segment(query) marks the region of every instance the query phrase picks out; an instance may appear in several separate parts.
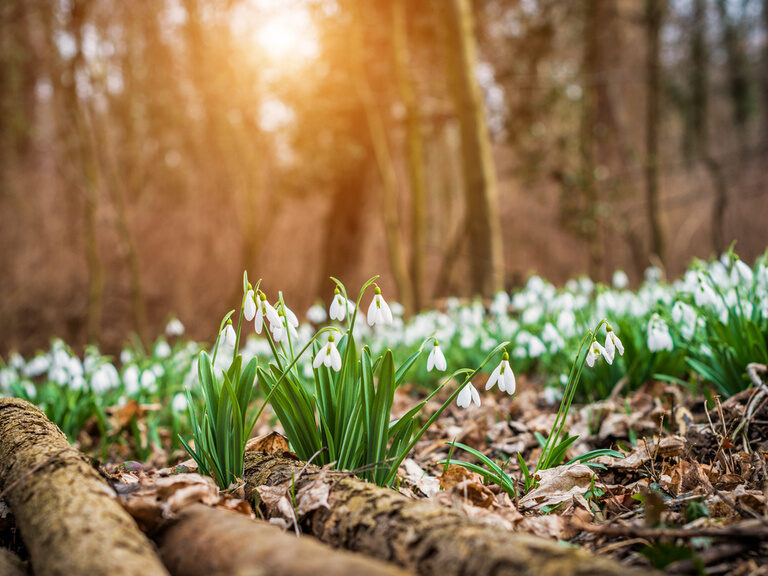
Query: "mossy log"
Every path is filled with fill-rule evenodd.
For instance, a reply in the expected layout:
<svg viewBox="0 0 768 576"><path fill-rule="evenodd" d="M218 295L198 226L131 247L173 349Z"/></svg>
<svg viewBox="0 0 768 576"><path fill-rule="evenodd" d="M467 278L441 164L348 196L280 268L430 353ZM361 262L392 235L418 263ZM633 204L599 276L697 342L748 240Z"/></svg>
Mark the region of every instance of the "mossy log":
<svg viewBox="0 0 768 576"><path fill-rule="evenodd" d="M332 549L309 537L297 537L265 522L252 520L241 514L200 504L195 504L181 511L176 518L167 524L154 536L164 563L173 576L222 576L226 575L251 576L342 576L353 574L364 574L368 576L405 576L409 573L391 565L353 553Z"/></svg>
<svg viewBox="0 0 768 576"><path fill-rule="evenodd" d="M303 529L330 545L364 553L402 566L425 576L495 575L540 576L630 576L636 572L613 561L531 535L511 532L493 526L472 521L459 511L445 508L430 502L410 499L390 489L382 488L345 473L328 473L324 479L331 484L327 507L313 510L300 519ZM295 492L313 481L321 470L311 465L300 475L306 464L283 453L269 454L249 451L245 456L246 499L253 502L256 486L274 486L295 480Z"/></svg>
<svg viewBox="0 0 768 576"><path fill-rule="evenodd" d="M25 563L15 554L9 550L0 547L0 575L7 576L26 576L28 573Z"/></svg>
<svg viewBox="0 0 768 576"><path fill-rule="evenodd" d="M80 452L70 446L64 434L36 406L16 398L2 398L0 402L0 489L13 512L15 520L30 556L32 568L36 576L59 575L97 575L114 576L139 574L150 576L167 574L151 543L120 504L114 492Z"/></svg>

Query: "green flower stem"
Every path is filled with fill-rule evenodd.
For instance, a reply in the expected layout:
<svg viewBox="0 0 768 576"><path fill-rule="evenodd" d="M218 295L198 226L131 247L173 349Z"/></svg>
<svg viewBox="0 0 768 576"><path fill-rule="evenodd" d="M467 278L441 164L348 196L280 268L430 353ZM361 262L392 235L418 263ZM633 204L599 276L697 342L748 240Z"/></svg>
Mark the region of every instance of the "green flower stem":
<svg viewBox="0 0 768 576"><path fill-rule="evenodd" d="M437 411L433 414L415 435L391 467L390 471L385 480L385 485L389 485L393 480L400 465L416 444L424 433L440 416L446 408L458 395L471 379L475 377L480 370L485 366L494 355L507 346L509 342L505 341L492 350L486 357L482 364L469 374ZM432 393L426 398L425 403L441 390L456 376L463 373L469 372L469 369L459 369L452 374Z"/></svg>

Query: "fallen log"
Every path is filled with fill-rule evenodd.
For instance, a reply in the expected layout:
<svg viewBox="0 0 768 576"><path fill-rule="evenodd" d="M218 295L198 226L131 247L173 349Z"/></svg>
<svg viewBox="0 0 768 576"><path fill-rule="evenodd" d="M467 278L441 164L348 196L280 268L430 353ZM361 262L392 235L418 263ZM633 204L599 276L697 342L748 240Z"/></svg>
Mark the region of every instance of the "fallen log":
<svg viewBox="0 0 768 576"><path fill-rule="evenodd" d="M28 572L22 560L15 554L9 550L0 547L0 573L4 576L26 576Z"/></svg>
<svg viewBox="0 0 768 576"><path fill-rule="evenodd" d="M328 484L327 505L313 508L299 518L302 527L325 543L370 555L399 565L425 576L495 575L568 576L629 576L649 571L636 572L615 562L548 540L472 521L460 512L426 501L412 500L390 489L382 488L344 472L328 472L297 460L288 453L246 452L245 457L245 496L251 503L257 499L257 487L292 486L291 493L297 495L320 479Z"/></svg>
<svg viewBox="0 0 768 576"><path fill-rule="evenodd" d="M151 543L121 506L114 492L80 452L70 446L64 434L36 406L17 398L2 398L0 402L0 491L12 510L19 530L30 556L32 568L36 576L80 574L114 576L136 574L144 576L168 575Z"/></svg>
<svg viewBox="0 0 768 576"><path fill-rule="evenodd" d="M233 574L253 576L345 576L351 574L364 574L368 576L405 576L409 573L391 565L353 553L332 549L309 537L297 537L265 522L255 521L242 514L195 503L181 511L176 518L166 524L154 537L164 563L173 576L221 576Z"/></svg>

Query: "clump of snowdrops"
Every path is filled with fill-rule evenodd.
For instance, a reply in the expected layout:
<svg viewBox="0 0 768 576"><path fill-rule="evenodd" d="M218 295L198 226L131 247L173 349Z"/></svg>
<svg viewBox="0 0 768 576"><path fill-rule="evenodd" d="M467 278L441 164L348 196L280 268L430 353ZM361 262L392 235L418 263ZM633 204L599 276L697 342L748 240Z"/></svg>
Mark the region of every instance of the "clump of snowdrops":
<svg viewBox="0 0 768 576"><path fill-rule="evenodd" d="M198 361L199 380L205 401L202 413L197 414L190 396L190 417L193 426L194 448L185 441L185 446L203 472L212 474L221 487L227 487L242 474L242 458L245 444L254 424L269 403L287 435L291 448L302 459L355 471L380 485L392 485L399 466L424 433L454 399L461 408L480 403L479 393L470 381L490 360L501 353L508 342L496 345L476 368L458 368L442 379L435 389L398 419L391 416L395 391L404 381L409 371L429 346L427 368L445 371L448 367L441 347L433 337L426 337L415 352L397 363L391 349L376 353L356 337L357 314L366 293L373 292L366 316L368 327L391 326L394 320L392 312L373 277L362 286L354 302L349 300L343 283L334 278L335 290L329 312L333 323L318 329L300 349L297 344L299 324L297 317L285 303L282 292L272 304L258 283L253 287L244 273L242 304L235 329L231 318L235 311L229 312L223 319L212 357L202 351ZM244 326L252 322L255 333L264 334L272 354L270 361L259 363L255 357L244 367L239 345ZM514 393L516 384L505 352L493 381L510 394ZM418 418L429 400L452 384L455 389L437 411L420 424ZM257 380L265 396L260 407L247 417L251 395ZM310 374L298 369L298 363L308 352L312 360ZM223 351L232 361L217 368L216 357Z"/></svg>

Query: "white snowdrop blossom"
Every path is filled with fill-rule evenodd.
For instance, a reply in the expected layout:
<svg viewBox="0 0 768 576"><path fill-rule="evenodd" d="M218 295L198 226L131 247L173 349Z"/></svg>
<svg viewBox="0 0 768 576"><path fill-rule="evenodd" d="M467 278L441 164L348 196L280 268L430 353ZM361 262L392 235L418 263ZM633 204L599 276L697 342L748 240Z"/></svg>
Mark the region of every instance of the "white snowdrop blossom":
<svg viewBox="0 0 768 576"><path fill-rule="evenodd" d="M673 350L673 342L667 325L661 317L657 314L653 314L649 321L647 329L647 343L649 351L654 352L665 350L669 351Z"/></svg>
<svg viewBox="0 0 768 576"><path fill-rule="evenodd" d="M282 306L282 311L284 312L287 325L288 325L294 329L298 329L299 325L299 321L295 313L291 309L287 307L284 303Z"/></svg>
<svg viewBox="0 0 768 576"><path fill-rule="evenodd" d="M375 284L375 294L368 309L367 318L367 322L369 326L373 326L377 324L385 324L389 325L393 323L393 316L389 306L381 294L381 290Z"/></svg>
<svg viewBox="0 0 768 576"><path fill-rule="evenodd" d="M621 270L616 270L613 275L612 280L613 287L619 290L624 290L629 285L629 280L627 274Z"/></svg>
<svg viewBox="0 0 768 576"><path fill-rule="evenodd" d="M475 403L478 407L481 405L478 391L476 389L469 381L460 392L457 397L457 405L462 408L468 408L471 403Z"/></svg>
<svg viewBox="0 0 768 576"><path fill-rule="evenodd" d="M684 339L689 340L692 338L696 330L698 322L698 317L695 309L682 301L676 301L672 309L672 320L679 326L682 335Z"/></svg>
<svg viewBox="0 0 768 576"><path fill-rule="evenodd" d="M179 391L173 398L171 407L174 412L183 412L187 407L187 399L185 394Z"/></svg>
<svg viewBox="0 0 768 576"><path fill-rule="evenodd" d="M516 382L514 374L509 363L509 356L505 350L502 360L492 373L486 384L485 390L489 390L496 384L498 384L500 390L505 391L510 395L514 394L516 387Z"/></svg>
<svg viewBox="0 0 768 576"><path fill-rule="evenodd" d="M255 294L253 289L252 289L249 284L249 288L245 296L245 299L243 311L244 317L246 321L252 321L255 317L257 310L255 299Z"/></svg>
<svg viewBox="0 0 768 576"><path fill-rule="evenodd" d="M105 363L95 370L91 378L91 390L96 394L102 394L119 385L119 375L115 367L110 363Z"/></svg>
<svg viewBox="0 0 768 576"><path fill-rule="evenodd" d="M308 321L314 324L321 324L327 320L328 316L324 307L319 304L315 304L308 309L306 313L306 317Z"/></svg>
<svg viewBox="0 0 768 576"><path fill-rule="evenodd" d="M140 389L139 378L140 380L140 370L136 364L131 364L123 371L123 382L125 386L125 393L129 396L136 394Z"/></svg>
<svg viewBox="0 0 768 576"><path fill-rule="evenodd" d="M586 363L590 368L594 367L596 361L601 355L605 356L605 350L602 345L595 341L593 341L586 357Z"/></svg>
<svg viewBox="0 0 768 576"><path fill-rule="evenodd" d="M743 284L750 285L754 282L754 274L751 268L744 262L741 259L735 258L732 270L732 278L731 280L733 284L737 284L740 280Z"/></svg>
<svg viewBox="0 0 768 576"><path fill-rule="evenodd" d="M221 341L222 345L228 347L232 348L235 346L236 338L236 334L232 325L231 320L228 320L226 324L221 333Z"/></svg>
<svg viewBox="0 0 768 576"><path fill-rule="evenodd" d="M698 279L698 284L694 290L694 301L697 307L702 307L713 304L717 301L717 297L707 278L703 274L699 274Z"/></svg>
<svg viewBox="0 0 768 576"><path fill-rule="evenodd" d="M170 345L166 341L161 339L157 343L154 350L154 355L158 358L167 358L171 356L172 352Z"/></svg>
<svg viewBox="0 0 768 576"><path fill-rule="evenodd" d="M624 353L624 346L609 324L606 328L606 335L605 344L603 348L605 352L604 356L609 364L612 364L615 357L615 353L617 350L622 357Z"/></svg>
<svg viewBox="0 0 768 576"><path fill-rule="evenodd" d="M315 357L312 365L314 369L319 368L321 364L331 368L338 373L341 368L341 359L340 354L336 346L333 334L329 334L328 343L319 350Z"/></svg>
<svg viewBox="0 0 768 576"><path fill-rule="evenodd" d="M182 322L177 318L172 318L167 324L165 328L166 335L171 336L180 336L184 334L185 328Z"/></svg>
<svg viewBox="0 0 768 576"><path fill-rule="evenodd" d="M329 309L329 315L332 320L342 321L346 317L347 308L344 297L341 294L338 288L335 288L334 296Z"/></svg>
<svg viewBox="0 0 768 576"><path fill-rule="evenodd" d="M447 368L447 362L438 341L435 341L432 350L431 350L427 360L427 371L430 372L433 368L439 371L445 371Z"/></svg>

